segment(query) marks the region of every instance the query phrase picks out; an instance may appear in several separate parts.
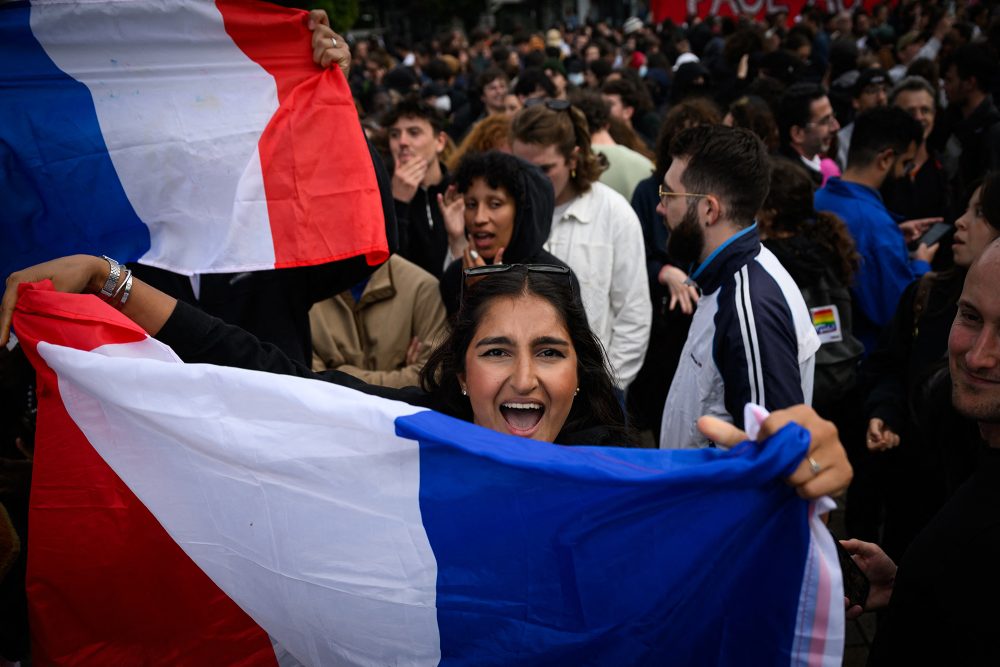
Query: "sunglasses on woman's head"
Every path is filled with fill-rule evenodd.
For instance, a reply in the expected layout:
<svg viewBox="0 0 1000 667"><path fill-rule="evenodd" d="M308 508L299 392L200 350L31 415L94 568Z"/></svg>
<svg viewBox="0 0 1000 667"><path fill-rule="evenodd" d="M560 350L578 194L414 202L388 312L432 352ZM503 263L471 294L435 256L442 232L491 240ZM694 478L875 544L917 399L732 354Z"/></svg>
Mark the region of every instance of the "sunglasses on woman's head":
<svg viewBox="0 0 1000 667"><path fill-rule="evenodd" d="M565 275L568 279L571 274L569 267L549 264L497 264L463 269L463 277L462 290L459 301L464 302L464 294L465 284L471 282L472 285L479 280L488 276L506 273L517 270L527 273L536 273L554 275ZM569 280L571 290L573 289L572 280Z"/></svg>
<svg viewBox="0 0 1000 667"><path fill-rule="evenodd" d="M567 100L548 98L531 98L525 101L524 106L527 108L542 105L551 110L558 111L565 111L570 109L571 103Z"/></svg>

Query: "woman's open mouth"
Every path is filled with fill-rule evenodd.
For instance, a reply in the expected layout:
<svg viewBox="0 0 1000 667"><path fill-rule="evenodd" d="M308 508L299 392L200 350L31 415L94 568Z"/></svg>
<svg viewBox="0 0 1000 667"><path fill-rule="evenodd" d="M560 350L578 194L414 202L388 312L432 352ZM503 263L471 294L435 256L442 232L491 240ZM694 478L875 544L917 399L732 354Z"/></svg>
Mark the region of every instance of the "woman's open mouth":
<svg viewBox="0 0 1000 667"><path fill-rule="evenodd" d="M545 411L545 407L540 403L520 402L506 402L500 405L500 411L512 434L526 437L531 435L537 428Z"/></svg>
<svg viewBox="0 0 1000 667"><path fill-rule="evenodd" d="M482 232L472 233L472 239L477 250L482 250L491 248L493 246L495 235L490 233Z"/></svg>

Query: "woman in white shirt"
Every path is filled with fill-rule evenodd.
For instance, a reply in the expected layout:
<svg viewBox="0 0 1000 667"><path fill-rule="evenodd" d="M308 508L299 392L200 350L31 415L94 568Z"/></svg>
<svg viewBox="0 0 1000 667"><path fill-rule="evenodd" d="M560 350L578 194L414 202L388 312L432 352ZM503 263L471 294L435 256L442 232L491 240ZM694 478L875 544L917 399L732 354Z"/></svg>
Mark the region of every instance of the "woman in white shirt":
<svg viewBox="0 0 1000 667"><path fill-rule="evenodd" d="M564 100L539 100L518 112L512 120L511 146L515 155L540 167L552 183L555 195L555 208L551 233L545 248L572 268L581 285L581 293L590 325L606 349L618 388L623 391L635 377L641 367L650 336L651 316L649 290L644 273L645 253L640 223L628 202L617 192L597 181L605 164L591 149L589 130L583 113Z"/></svg>

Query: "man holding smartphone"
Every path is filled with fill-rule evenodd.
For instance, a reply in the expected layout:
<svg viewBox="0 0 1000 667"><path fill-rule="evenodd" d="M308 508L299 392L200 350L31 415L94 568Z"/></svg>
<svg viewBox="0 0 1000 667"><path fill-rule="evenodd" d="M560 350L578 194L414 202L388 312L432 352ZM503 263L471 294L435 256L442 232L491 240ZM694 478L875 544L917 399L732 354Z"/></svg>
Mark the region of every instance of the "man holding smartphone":
<svg viewBox="0 0 1000 667"><path fill-rule="evenodd" d="M949 367L954 407L965 416L978 421L980 432L988 446L980 458L979 467L911 544L898 568L877 545L853 539L841 542L872 583L865 610L889 607L881 619L867 664L1000 664L1000 642L995 641L996 602L1000 597L1000 505L1000 302L993 284L1000 273L1000 241L994 241L969 270L949 338ZM848 618L857 617L863 610L848 600Z"/></svg>
<svg viewBox="0 0 1000 667"><path fill-rule="evenodd" d="M938 246L919 245L910 257L905 243L919 238L936 219L913 220L898 224L883 202L878 190L889 175L901 176L916 154L917 147L923 140L922 127L910 115L898 108L876 108L858 115L848 157L848 166L841 178L833 177L815 195L815 210L833 212L845 222L863 260L851 290L855 313L855 333L865 346L866 354L872 351L880 333L890 322L903 291L914 280L928 271Z"/></svg>

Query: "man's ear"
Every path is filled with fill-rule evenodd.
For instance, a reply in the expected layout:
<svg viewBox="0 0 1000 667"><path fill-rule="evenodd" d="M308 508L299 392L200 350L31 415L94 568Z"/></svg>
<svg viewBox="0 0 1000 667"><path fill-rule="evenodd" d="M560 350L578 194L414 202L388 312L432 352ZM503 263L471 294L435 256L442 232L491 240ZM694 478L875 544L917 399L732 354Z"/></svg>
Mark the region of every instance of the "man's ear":
<svg viewBox="0 0 1000 667"><path fill-rule="evenodd" d="M791 143L796 144L800 144L804 141L806 132L805 128L800 126L794 125L789 128L789 136Z"/></svg>
<svg viewBox="0 0 1000 667"><path fill-rule="evenodd" d="M576 169L578 162L578 158L580 150L580 146L574 146L571 156L567 161L567 167L572 170Z"/></svg>
<svg viewBox="0 0 1000 667"><path fill-rule="evenodd" d="M716 224L721 218L723 213L721 203L718 197L714 195L708 195L700 199L699 206L704 214L706 227L710 227Z"/></svg>
<svg viewBox="0 0 1000 667"><path fill-rule="evenodd" d="M624 106L623 104L622 111L624 115L627 120L631 121L635 112L635 108L630 106Z"/></svg>
<svg viewBox="0 0 1000 667"><path fill-rule="evenodd" d="M444 150L447 145L448 135L444 131L438 132L435 142L435 149L436 153L440 155Z"/></svg>
<svg viewBox="0 0 1000 667"><path fill-rule="evenodd" d="M886 172L892 169L893 163L896 157L895 150L888 148L877 154L876 160L876 164L880 171Z"/></svg>

